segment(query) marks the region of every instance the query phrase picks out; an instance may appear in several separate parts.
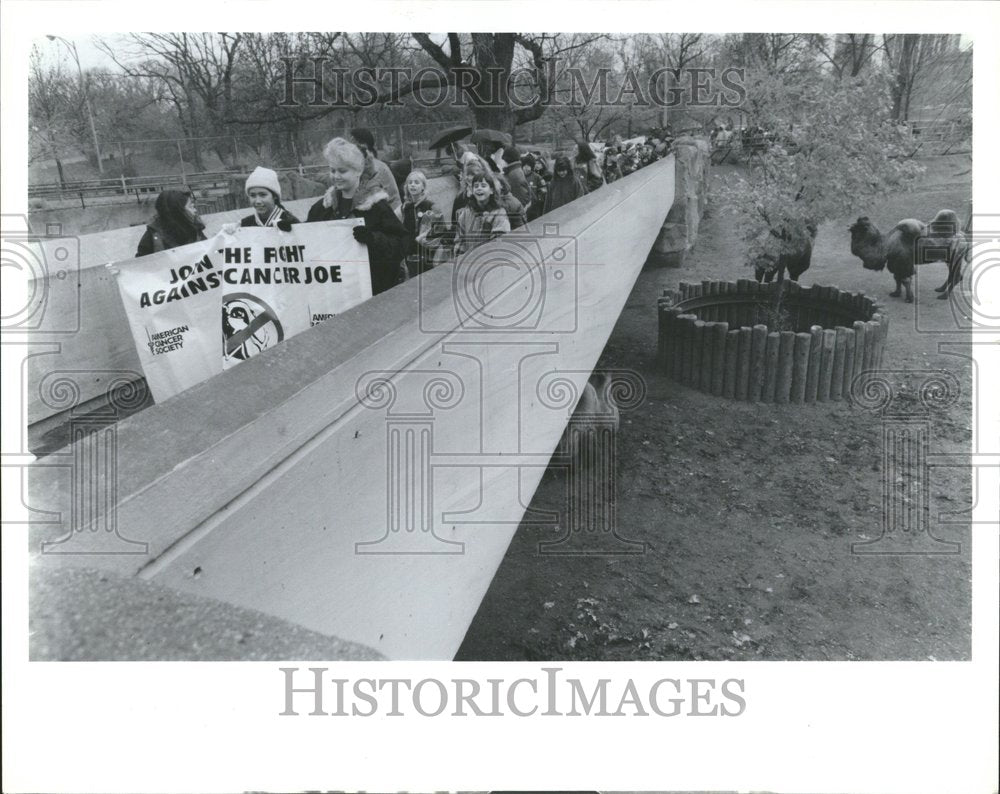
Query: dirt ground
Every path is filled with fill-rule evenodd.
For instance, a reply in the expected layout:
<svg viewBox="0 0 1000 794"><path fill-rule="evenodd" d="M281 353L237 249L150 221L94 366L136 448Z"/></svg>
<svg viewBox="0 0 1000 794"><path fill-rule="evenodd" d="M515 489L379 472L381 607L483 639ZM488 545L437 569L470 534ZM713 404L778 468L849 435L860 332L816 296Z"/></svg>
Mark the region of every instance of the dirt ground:
<svg viewBox="0 0 1000 794"><path fill-rule="evenodd" d="M730 219L713 206L684 267L649 270L641 273L598 366L640 372L648 388L645 404L623 415L618 438L617 534L644 545L644 553L564 556L540 552L539 543L564 537L566 529L522 523L456 658L463 660L643 660L668 659L871 660L956 660L970 657L970 530L962 511L972 508L973 486L969 468L933 466L926 487L930 497L924 524L936 539L961 544L956 550L919 531L893 531L871 549L920 554L852 554L852 544L879 539L883 530L883 474L901 503L920 511L913 470L883 472L883 416L847 401L798 405L748 404L706 395L668 380L656 369L657 295L678 282L752 277ZM913 419L922 416L917 392L928 373L944 370L957 377L961 391L954 405L929 411L929 453L963 453L971 449L971 362L954 343L969 337L960 331L963 300L939 301L933 289L945 280L945 264L929 264L918 270L916 305L887 296L893 287L890 274L866 271L850 253L847 227L856 216L869 215L884 233L903 217L929 219L943 207L967 216L971 191L969 155L928 159L920 187L821 225L811 265L800 281L858 290L883 302L891 321L883 368L897 395L891 409ZM566 476L550 470L535 493L531 508L566 512ZM713 181L730 178L733 166L713 171Z"/></svg>

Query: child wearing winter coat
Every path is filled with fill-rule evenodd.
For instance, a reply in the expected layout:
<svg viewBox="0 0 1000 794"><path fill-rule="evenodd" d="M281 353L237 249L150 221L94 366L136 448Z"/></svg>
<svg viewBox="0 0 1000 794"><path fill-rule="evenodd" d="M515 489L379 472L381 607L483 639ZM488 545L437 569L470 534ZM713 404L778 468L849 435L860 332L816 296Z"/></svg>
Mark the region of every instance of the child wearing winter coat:
<svg viewBox="0 0 1000 794"><path fill-rule="evenodd" d="M549 186L545 203L544 212L548 213L586 194L586 189L573 171L568 157L563 156L556 160L554 168L555 174Z"/></svg>
<svg viewBox="0 0 1000 794"><path fill-rule="evenodd" d="M413 170L407 177L404 183L404 202L402 206L403 224L411 238L409 242L406 260L409 277L414 278L434 266L435 257L442 248L440 238L435 235L435 226L442 223L442 215L427 196L427 178L422 170Z"/></svg>
<svg viewBox="0 0 1000 794"><path fill-rule="evenodd" d="M547 171L544 159L540 156L528 154L525 159L525 166L528 182L533 196L533 200L527 211L527 220L530 221L542 215L544 211L549 181L549 175Z"/></svg>
<svg viewBox="0 0 1000 794"><path fill-rule="evenodd" d="M454 254L458 256L493 238L510 231L510 223L506 212L501 205L499 199L499 187L492 173L481 166L475 164L469 167L467 178L471 194L469 202L458 210Z"/></svg>

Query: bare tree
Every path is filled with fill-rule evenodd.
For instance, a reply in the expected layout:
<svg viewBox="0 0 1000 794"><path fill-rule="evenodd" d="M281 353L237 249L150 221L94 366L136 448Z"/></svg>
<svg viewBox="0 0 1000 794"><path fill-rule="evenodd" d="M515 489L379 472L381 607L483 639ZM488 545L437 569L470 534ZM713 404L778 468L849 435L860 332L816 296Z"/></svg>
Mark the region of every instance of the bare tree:
<svg viewBox="0 0 1000 794"><path fill-rule="evenodd" d="M97 45L129 76L161 81L165 94L175 109L185 134L191 141L192 160L196 168L204 169L199 138L205 134L216 135L224 131L233 96L233 79L237 56L243 37L241 33L146 33L130 35L131 48L114 48L102 41ZM128 56L138 60L127 61Z"/></svg>
<svg viewBox="0 0 1000 794"><path fill-rule="evenodd" d="M919 79L930 71L943 54L957 50L958 37L952 34L887 34L882 36L882 48L894 77L892 92L893 102L893 117L899 121L905 121L909 118L911 101L915 87Z"/></svg>
<svg viewBox="0 0 1000 794"><path fill-rule="evenodd" d="M427 33L412 33L414 39L443 71L436 84L455 87L459 100L468 103L477 125L512 133L517 126L539 119L552 102L556 88L555 68L560 57L604 36L600 34L587 37L575 37L568 42L557 34L496 33L472 33L467 44L458 33L446 33L446 42L437 43ZM519 95L514 103L508 93L514 71L527 78L516 85L528 85L532 90L530 98Z"/></svg>
<svg viewBox="0 0 1000 794"><path fill-rule="evenodd" d="M71 91L72 80L62 69L60 64L45 66L37 47L33 47L29 62L29 142L30 162L52 158L55 162L61 187L66 185L66 177L61 151L72 138Z"/></svg>
<svg viewBox="0 0 1000 794"><path fill-rule="evenodd" d="M836 77L856 77L865 69L869 67L878 48L874 34L838 34L830 36L823 34L815 34L810 37L812 46L830 65Z"/></svg>
<svg viewBox="0 0 1000 794"><path fill-rule="evenodd" d="M571 34L567 43L573 49L567 49L560 66L564 67L563 73L571 75L568 80L557 80L557 86L552 92L552 96L560 100L550 111L563 130L576 141L593 141L617 122L624 120L628 114L628 106L616 105L611 101L621 88L621 70L616 67L616 53L610 45L618 43L605 38L595 39L584 34ZM573 45L584 40L584 45L577 47Z"/></svg>

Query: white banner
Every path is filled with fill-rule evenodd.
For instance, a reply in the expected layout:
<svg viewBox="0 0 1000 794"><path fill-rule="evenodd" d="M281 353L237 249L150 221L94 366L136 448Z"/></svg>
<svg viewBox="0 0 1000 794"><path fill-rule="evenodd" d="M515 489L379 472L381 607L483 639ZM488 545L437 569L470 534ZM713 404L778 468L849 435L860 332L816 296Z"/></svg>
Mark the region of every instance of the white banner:
<svg viewBox="0 0 1000 794"><path fill-rule="evenodd" d="M211 240L192 244L136 259L113 263L122 300L148 386L158 403L322 321L372 297L367 249L354 239L352 231L361 219L294 225L289 233L270 228L239 228L233 236L221 232Z"/></svg>

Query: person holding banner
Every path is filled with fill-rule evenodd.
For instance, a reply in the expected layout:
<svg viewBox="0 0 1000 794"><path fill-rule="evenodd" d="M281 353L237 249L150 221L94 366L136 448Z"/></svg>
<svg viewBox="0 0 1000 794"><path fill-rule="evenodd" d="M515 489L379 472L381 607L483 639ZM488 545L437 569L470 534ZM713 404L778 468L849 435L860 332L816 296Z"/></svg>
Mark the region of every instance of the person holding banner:
<svg viewBox="0 0 1000 794"><path fill-rule="evenodd" d="M207 239L204 233L205 224L200 220L193 197L185 190L163 190L155 202L155 215L150 221L138 245L136 257L140 257Z"/></svg>
<svg viewBox="0 0 1000 794"><path fill-rule="evenodd" d="M373 295L383 292L406 279L405 255L411 240L410 235L390 205L388 193L374 185L362 186L361 180L365 162L364 156L357 146L339 137L330 141L324 149L324 156L330 167L332 186L309 210L306 222L317 222L361 217L365 223L353 229L354 238L367 247Z"/></svg>
<svg viewBox="0 0 1000 794"><path fill-rule="evenodd" d="M283 231L290 231L292 224L299 223L298 219L284 208L281 203L281 188L277 173L269 168L257 167L246 180L245 191L255 211L254 214L244 217L240 223L240 227L275 227Z"/></svg>

